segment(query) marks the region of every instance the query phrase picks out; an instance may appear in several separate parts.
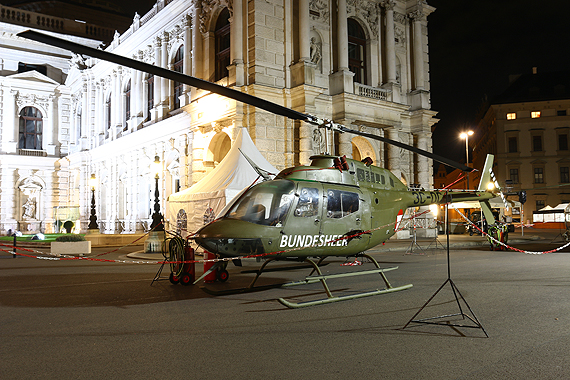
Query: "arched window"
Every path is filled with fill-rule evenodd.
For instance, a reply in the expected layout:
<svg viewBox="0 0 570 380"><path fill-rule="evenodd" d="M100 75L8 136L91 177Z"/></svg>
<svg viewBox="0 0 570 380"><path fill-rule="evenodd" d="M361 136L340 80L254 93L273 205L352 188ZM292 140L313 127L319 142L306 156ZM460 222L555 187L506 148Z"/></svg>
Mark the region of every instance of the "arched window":
<svg viewBox="0 0 570 380"><path fill-rule="evenodd" d="M154 106L154 77L153 75L149 75L147 79L147 120L151 120L151 112Z"/></svg>
<svg viewBox="0 0 570 380"><path fill-rule="evenodd" d="M173 67L173 71L181 73L183 72L183 67L184 53L183 46L180 46L176 53L174 60ZM180 98L178 98L182 95L183 89L183 84L175 81L174 84L174 109L180 108Z"/></svg>
<svg viewBox="0 0 570 380"><path fill-rule="evenodd" d="M349 65L349 69L355 74L354 81L365 85L366 75L366 66L365 62L366 56L366 38L363 29L357 21L349 18L348 21L348 45Z"/></svg>
<svg viewBox="0 0 570 380"><path fill-rule="evenodd" d="M124 89L125 113L124 128L124 130L126 130L131 116L131 108L130 110L131 102L131 82L130 79Z"/></svg>
<svg viewBox="0 0 570 380"><path fill-rule="evenodd" d="M42 114L36 107L26 107L20 112L19 125L19 149L29 149L42 150L42 137L43 129Z"/></svg>
<svg viewBox="0 0 570 380"><path fill-rule="evenodd" d="M230 33L229 12L227 8L224 8L218 18L215 29L215 72L214 81L218 81L228 76L228 72L227 68L230 64Z"/></svg>

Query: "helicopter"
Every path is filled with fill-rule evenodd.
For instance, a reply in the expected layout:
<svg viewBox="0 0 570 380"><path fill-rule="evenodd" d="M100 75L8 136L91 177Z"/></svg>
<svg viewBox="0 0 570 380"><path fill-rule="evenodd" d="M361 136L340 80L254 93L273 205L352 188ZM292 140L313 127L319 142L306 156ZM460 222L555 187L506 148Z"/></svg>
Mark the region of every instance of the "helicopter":
<svg viewBox="0 0 570 380"><path fill-rule="evenodd" d="M216 270L218 280L227 281L229 274L226 268L230 260L239 266L243 257L262 257L266 259L248 288L220 292L204 289L213 294L259 290L254 285L268 263L278 260L306 261L314 270L304 280L277 286L289 286L321 282L328 296L320 300L295 303L279 298L281 303L289 307L301 307L392 292L411 288L411 284L395 287L390 284L384 273L398 267L383 268L365 251L384 242L396 233L407 209L456 201L479 201L489 226L495 223L488 200L497 196L497 190L487 188L488 183L496 183L492 175L493 156L488 156L481 177L479 188L475 191L426 190L410 190L389 170L373 165L370 158L359 161L341 156L322 154L310 157L311 165L286 168L271 179L249 159L250 163L265 180L244 190L228 203L215 219L194 233L191 238L206 251L215 254L218 260L197 282L209 273ZM300 120L318 127L342 133L352 133L391 144L465 171L474 169L433 153L390 139L351 129L337 123L293 110L246 93L183 74L37 32L28 30L18 34L19 36L104 60L213 92L294 120ZM327 257L363 257L374 263L375 269L353 273L352 275L379 274L386 285L384 289L338 297L333 296L325 280L350 274L323 275L320 266ZM187 284L190 278L187 273L171 273L171 281Z"/></svg>

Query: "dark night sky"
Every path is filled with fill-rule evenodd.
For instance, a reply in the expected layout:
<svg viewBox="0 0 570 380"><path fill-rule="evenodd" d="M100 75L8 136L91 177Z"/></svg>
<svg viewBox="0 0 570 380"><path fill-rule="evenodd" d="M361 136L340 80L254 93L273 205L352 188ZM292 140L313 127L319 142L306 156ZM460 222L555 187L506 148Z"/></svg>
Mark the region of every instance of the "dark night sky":
<svg viewBox="0 0 570 380"><path fill-rule="evenodd" d="M432 109L439 112L436 117L440 119L433 136L434 152L465 163L465 143L459 136L460 131L474 127L478 110L485 95L490 101L505 90L509 83L509 75L531 73L534 65L542 72L570 69L570 31L567 20L570 9L570 0L550 0L541 2L534 0L428 0L429 4L438 9L428 17L428 28Z"/></svg>
<svg viewBox="0 0 570 380"><path fill-rule="evenodd" d="M536 0L427 0L437 10L428 17L428 28L432 109L438 112L437 118L441 120L436 126L433 138L434 152L459 161L465 161L464 141L459 138L460 131L475 127L477 112L485 95L491 100L505 90L509 83L509 75L530 73L534 65L542 72L570 69L570 27L567 21L570 10L570 0L546 0L541 2ZM142 16L155 4L154 0L120 1L126 14L132 17L136 11Z"/></svg>
<svg viewBox="0 0 570 380"><path fill-rule="evenodd" d="M121 1L113 1L113 3L117 3L122 9L124 14L129 17L133 17L136 11L141 17L144 15L152 8L155 3L156 5L156 0L123 0Z"/></svg>

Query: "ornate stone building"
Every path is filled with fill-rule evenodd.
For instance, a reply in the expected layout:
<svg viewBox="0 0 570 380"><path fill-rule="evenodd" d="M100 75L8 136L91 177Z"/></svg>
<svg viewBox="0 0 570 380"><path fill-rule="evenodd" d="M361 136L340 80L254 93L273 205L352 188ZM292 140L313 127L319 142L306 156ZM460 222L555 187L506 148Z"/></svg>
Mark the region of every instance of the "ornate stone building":
<svg viewBox="0 0 570 380"><path fill-rule="evenodd" d="M387 167L406 183L431 187L431 161L395 147L360 137L323 131L196 88L88 57L65 57L69 68L60 65L61 82L39 77L37 71L26 72L27 95L10 84L21 75L3 71L0 83L3 106L2 124L0 211L3 231L12 228L35 230L24 223L31 213L24 207L29 199L38 199L38 191L46 193L36 204L36 219L46 233L57 229L58 209L74 214L76 208L81 231L87 228L91 191L87 181L94 173L98 183L95 190L97 214L102 233L135 233L149 228L155 177L150 171L150 163L159 155L163 170L159 182L162 209L169 194L193 185L221 161L236 137L239 127L246 127L258 149L278 169L309 162L310 155L326 152L357 158L371 157L376 165ZM136 15L128 31L116 37L105 50L224 85L300 111L431 151L431 130L436 112L430 110L427 16L435 10L422 0L272 0L159 0L145 16ZM33 143L35 135L17 129L22 123L44 128L41 145ZM12 163L26 162L27 171L5 164L7 156ZM11 33L9 38L17 43L28 43Z"/></svg>

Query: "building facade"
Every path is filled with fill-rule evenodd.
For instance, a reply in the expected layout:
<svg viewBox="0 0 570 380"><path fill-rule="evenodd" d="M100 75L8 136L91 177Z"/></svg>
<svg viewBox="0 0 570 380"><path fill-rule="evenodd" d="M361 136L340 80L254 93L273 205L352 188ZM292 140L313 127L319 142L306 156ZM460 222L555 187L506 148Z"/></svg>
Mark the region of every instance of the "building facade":
<svg viewBox="0 0 570 380"><path fill-rule="evenodd" d="M161 209L168 195L197 183L224 158L241 127L246 127L259 151L278 169L309 162L309 156L325 152L356 158L371 157L375 164L389 169L406 183L432 187L431 160L374 140L321 130L199 89L106 62L65 53L61 65L62 81L51 82L32 71L25 73L29 89L18 92L12 82L22 75L4 71L0 84L3 99L0 198L2 229L57 231L62 220L77 215L77 229L85 232L89 219L92 189L87 182L93 173L96 179L95 198L101 233L135 233L149 228L155 177L149 168L157 155L162 165L159 183ZM145 16L136 15L128 31L117 35L105 50L234 88L293 109L431 151L431 133L436 113L430 109L427 16L435 10L422 0L339 0L331 1L263 0L159 0ZM36 198L36 207L43 210L32 215L26 208L27 200ZM35 125L36 133L21 131L22 125ZM18 43L26 43L13 32L9 37ZM41 145L34 139L43 127ZM57 95L62 98L51 106L49 100ZM14 165L26 163L27 173ZM47 100L42 108L39 94ZM42 189L33 193L29 186Z"/></svg>
<svg viewBox="0 0 570 380"><path fill-rule="evenodd" d="M532 213L548 205L554 207L560 203L570 203L570 153L568 141L570 130L570 72L537 73L536 67L533 73L522 75L512 82L509 88L490 105L484 117L479 123L476 134L478 138L474 150L475 167L482 167L486 153L495 154L495 173L500 184L506 192L516 193L525 189L527 197L523 212L523 221L532 221ZM515 220L520 215L513 215ZM518 200L518 196L511 199Z"/></svg>

